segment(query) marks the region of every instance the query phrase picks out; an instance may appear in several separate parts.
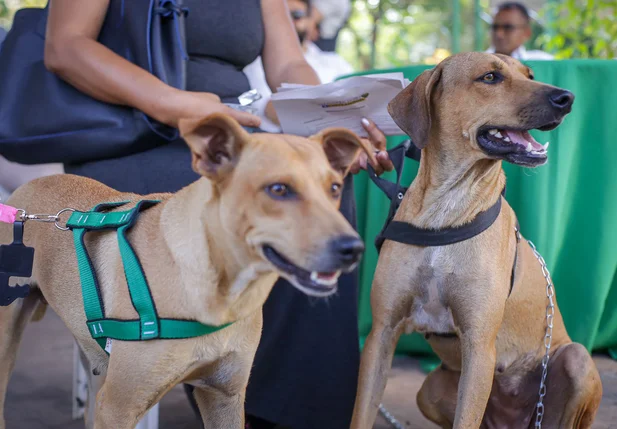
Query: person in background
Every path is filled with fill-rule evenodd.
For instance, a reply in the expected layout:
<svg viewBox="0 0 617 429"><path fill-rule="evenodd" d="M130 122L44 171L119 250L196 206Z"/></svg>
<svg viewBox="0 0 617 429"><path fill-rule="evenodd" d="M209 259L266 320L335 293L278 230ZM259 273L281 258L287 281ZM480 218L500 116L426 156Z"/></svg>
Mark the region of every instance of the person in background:
<svg viewBox="0 0 617 429"><path fill-rule="evenodd" d="M516 2L507 2L499 5L491 27L492 46L486 52L508 55L519 60L552 60L553 56L540 50L527 50L524 45L531 37L532 33L530 22L530 16L527 8L523 4Z"/></svg>
<svg viewBox="0 0 617 429"><path fill-rule="evenodd" d="M340 76L353 73L353 67L345 60L334 52L324 52L308 39L308 35L312 22L310 16L314 8L311 0L287 0L289 11L307 63L314 69L322 83L330 83ZM247 76L252 88L258 90L262 97L259 101L253 103L252 107L256 109L256 115L260 116L262 129L269 132L281 132L270 98L272 91L267 82L260 56L252 63L245 68L244 72Z"/></svg>
<svg viewBox="0 0 617 429"><path fill-rule="evenodd" d="M329 52L335 52L337 39L339 32L347 20L351 12L351 0L313 0L313 6L311 10L310 16L312 23L310 27L308 36L321 50Z"/></svg>

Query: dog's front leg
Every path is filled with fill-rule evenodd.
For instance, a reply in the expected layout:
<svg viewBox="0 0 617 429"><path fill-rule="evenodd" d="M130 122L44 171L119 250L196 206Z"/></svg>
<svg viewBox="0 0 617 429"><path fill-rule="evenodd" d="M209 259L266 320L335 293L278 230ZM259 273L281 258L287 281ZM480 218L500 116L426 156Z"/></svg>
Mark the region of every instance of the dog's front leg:
<svg viewBox="0 0 617 429"><path fill-rule="evenodd" d="M503 317L505 297L502 303L498 296L492 295L488 299L487 295L470 293L466 300L460 297L456 300L458 308L453 308L453 314L455 321L459 328L462 359L461 375L458 388L457 403L454 424L454 429L475 429L479 428L483 418L492 387L496 360L496 339Z"/></svg>
<svg viewBox="0 0 617 429"><path fill-rule="evenodd" d="M481 424L492 387L496 357L494 339L472 337L467 339L461 338L462 358L462 370L459 385L454 427L456 429L477 429Z"/></svg>
<svg viewBox="0 0 617 429"><path fill-rule="evenodd" d="M372 327L371 331L367 338L362 354L358 386L351 427L353 429L365 429L372 428L377 415L378 410L387 382L387 373L391 366L395 348L402 331L402 327L378 323Z"/></svg>
<svg viewBox="0 0 617 429"><path fill-rule="evenodd" d="M204 429L243 429L245 416L244 409L246 389L253 360L254 349L251 345L251 351L247 353L240 353L232 352L205 369L201 377L191 383L196 387L193 394L201 414ZM259 337L257 336L253 347L256 348Z"/></svg>
<svg viewBox="0 0 617 429"><path fill-rule="evenodd" d="M201 414L204 429L217 429L221 428L236 429L243 429L245 424L244 404L245 400L245 396L244 391L229 395L225 392L220 390L214 390L203 388L196 388L193 393Z"/></svg>

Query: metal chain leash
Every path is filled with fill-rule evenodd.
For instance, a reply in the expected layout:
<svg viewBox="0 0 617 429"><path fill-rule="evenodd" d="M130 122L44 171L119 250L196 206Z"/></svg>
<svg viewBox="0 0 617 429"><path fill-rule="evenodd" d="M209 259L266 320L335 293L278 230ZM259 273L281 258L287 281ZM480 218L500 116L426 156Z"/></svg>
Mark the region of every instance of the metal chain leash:
<svg viewBox="0 0 617 429"><path fill-rule="evenodd" d="M530 240L527 240L534 254L540 263L543 274L547 282L546 289L546 294L549 302L546 308L546 329L544 339L545 353L542 359L542 374L540 382L539 397L536 409L536 415L535 428L541 429L545 408L543 402L547 392L546 381L550 356L549 354L552 341L553 321L555 312L554 297L555 296L554 289L550 274L545 262L544 258L540 255L535 246Z"/></svg>
<svg viewBox="0 0 617 429"><path fill-rule="evenodd" d="M379 411L380 413L384 418L393 428L398 429L405 429L405 427L386 409L383 404L379 404Z"/></svg>

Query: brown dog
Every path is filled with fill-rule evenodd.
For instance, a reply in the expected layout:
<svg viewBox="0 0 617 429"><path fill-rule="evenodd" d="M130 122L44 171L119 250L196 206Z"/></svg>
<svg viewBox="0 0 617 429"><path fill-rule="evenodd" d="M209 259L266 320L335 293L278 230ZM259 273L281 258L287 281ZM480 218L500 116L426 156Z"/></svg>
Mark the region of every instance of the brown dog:
<svg viewBox="0 0 617 429"><path fill-rule="evenodd" d="M373 326L363 352L352 429L372 428L383 393L396 343L402 332L422 332L443 364L428 376L416 398L424 416L444 428L532 428L535 424L547 324L547 283L540 263L525 239L517 245L515 213L504 199L497 220L485 231L468 240L446 246L424 247L386 241L382 247L372 287ZM533 129L554 129L570 111L574 96L567 91L534 81L531 69L510 57L480 53L467 53L452 56L417 78L390 103L389 111L396 122L422 150L420 168L394 220L407 222L421 228L440 229L467 224L497 201L506 183L501 160L528 167L541 165L547 161L546 148L535 141L527 131ZM601 382L595 365L586 349L569 338L559 311L555 306L543 421L544 428L587 428L591 426L602 396ZM514 286L510 295L510 284L517 246Z"/></svg>
<svg viewBox="0 0 617 429"><path fill-rule="evenodd" d="M369 146L348 130L329 129L309 139L283 135L248 134L231 118L216 114L196 124L181 124L181 131L192 152L194 169L204 177L175 194L151 195L146 198L164 201L144 212L128 236L144 269L160 317L190 319L216 326L234 321L233 325L209 335L190 339L126 342L114 340L109 358L92 338L87 328L72 235L48 225L27 221L25 242L36 249L32 282L37 288L25 299L0 308L0 429L6 428L2 411L8 381L22 332L37 307L47 302L71 330L92 370L105 376L94 410L94 429L132 429L148 409L176 384L186 382L196 386L195 394L206 429L244 428L244 395L253 359L260 338L262 322L261 308L279 274L310 296L326 296L336 291L337 276L356 265L365 247L357 234L338 211L343 177L362 149L375 161ZM55 213L66 206L85 211L102 202L144 199L138 195L121 193L89 179L66 175L37 179L18 189L8 203L32 213ZM85 240L99 278L107 318L136 319L120 260L116 236L114 232L94 232ZM1 242L10 242L11 227L1 227Z"/></svg>

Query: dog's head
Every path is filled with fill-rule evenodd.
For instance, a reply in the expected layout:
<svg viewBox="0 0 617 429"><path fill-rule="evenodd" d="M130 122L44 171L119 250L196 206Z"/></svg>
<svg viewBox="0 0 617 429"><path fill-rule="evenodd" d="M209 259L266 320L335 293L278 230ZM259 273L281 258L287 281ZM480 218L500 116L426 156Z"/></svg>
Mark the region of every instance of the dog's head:
<svg viewBox="0 0 617 429"><path fill-rule="evenodd" d="M424 72L389 103L388 110L399 127L409 135L418 147L423 148L432 141L466 141L480 158L503 159L515 164L532 167L544 164L547 159L547 146L537 142L528 132L533 129L550 130L558 126L571 109L575 96L569 91L535 81L531 69L511 57L484 53L466 53L451 56L432 69Z"/></svg>
<svg viewBox="0 0 617 429"><path fill-rule="evenodd" d="M197 123L180 123L180 130L192 151L193 169L211 181L220 224L219 238L233 244L234 258L242 264L264 265L288 280L301 291L314 296L326 296L336 291L339 274L352 270L358 264L365 247L359 236L338 210L341 202L343 180L360 151L364 150L373 159L373 153L365 142L350 131L343 129L328 129L311 138L261 133L249 134L231 117L215 113Z"/></svg>

